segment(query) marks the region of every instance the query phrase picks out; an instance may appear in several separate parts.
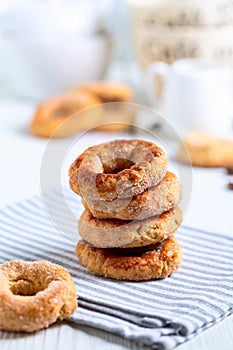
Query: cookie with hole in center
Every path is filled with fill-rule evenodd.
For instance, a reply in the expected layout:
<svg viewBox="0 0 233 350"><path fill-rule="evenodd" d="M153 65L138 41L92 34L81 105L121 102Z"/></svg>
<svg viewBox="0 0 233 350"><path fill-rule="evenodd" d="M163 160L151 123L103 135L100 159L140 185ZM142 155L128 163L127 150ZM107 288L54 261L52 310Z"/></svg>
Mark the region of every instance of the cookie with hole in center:
<svg viewBox="0 0 233 350"><path fill-rule="evenodd" d="M100 121L102 112L100 107L94 110L91 107L102 104L96 97L89 93L80 91L79 94L66 94L50 98L39 105L30 124L29 129L31 133L37 136L46 138L53 137L59 138L69 136L91 127ZM74 117L75 113L78 115Z"/></svg>
<svg viewBox="0 0 233 350"><path fill-rule="evenodd" d="M220 137L204 132L199 131L195 131L186 136L183 141L180 145L177 156L178 160L184 163L191 164L194 166L203 167L229 167L229 168L233 166L233 139Z"/></svg>
<svg viewBox="0 0 233 350"><path fill-rule="evenodd" d="M159 183L165 177L167 166L167 159L163 150L152 142L136 139L126 140L128 139L119 139L87 148L71 165L69 170L70 186L73 191L86 199L104 200L113 200L117 198L127 198L141 193L150 187Z"/></svg>
<svg viewBox="0 0 233 350"><path fill-rule="evenodd" d="M87 84L75 87L70 90L73 93L86 92L91 94L95 97L99 99L103 105L103 110L100 125L94 129L99 131L110 132L114 132L127 131L133 128L135 120L136 113L136 109L133 105L125 102L131 102L133 99L133 93L131 88L127 85L123 83L115 82L101 81L96 82L91 82Z"/></svg>
<svg viewBox="0 0 233 350"><path fill-rule="evenodd" d="M125 248L145 246L157 243L162 241L169 237L180 225L182 221L182 211L177 207L176 207L160 215L143 220L128 221L109 219L100 219L96 218L87 210L84 211L78 221L78 230L82 238L89 243L96 247L103 248L111 248L118 247Z"/></svg>
<svg viewBox="0 0 233 350"><path fill-rule="evenodd" d="M82 199L83 206L90 211L94 217L101 219L109 219L132 220L141 220L158 215L160 215L174 207L178 204L181 198L181 189L179 181L175 174L167 172L165 178L158 184L131 198L120 198L110 201L96 200L88 198L89 199Z"/></svg>
<svg viewBox="0 0 233 350"><path fill-rule="evenodd" d="M127 85L123 83L100 81L102 82L92 82L88 84L75 87L70 90L73 93L81 91L87 92L92 94L102 101L102 103L117 102L128 102L132 100L133 94L131 88Z"/></svg>
<svg viewBox="0 0 233 350"><path fill-rule="evenodd" d="M36 261L30 262L19 260L13 260L0 265L0 330L19 332L33 332L47 327L58 319L63 319L69 317L77 309L77 301L75 284L68 271L61 266L47 261Z"/></svg>
<svg viewBox="0 0 233 350"><path fill-rule="evenodd" d="M111 248L107 249L97 248L82 240L76 245L76 254L82 264L88 268L93 273L97 275L114 279L121 280L137 281L166 278L176 271L180 265L182 256L181 249L175 237L173 235L161 243L144 247L134 248Z"/></svg>

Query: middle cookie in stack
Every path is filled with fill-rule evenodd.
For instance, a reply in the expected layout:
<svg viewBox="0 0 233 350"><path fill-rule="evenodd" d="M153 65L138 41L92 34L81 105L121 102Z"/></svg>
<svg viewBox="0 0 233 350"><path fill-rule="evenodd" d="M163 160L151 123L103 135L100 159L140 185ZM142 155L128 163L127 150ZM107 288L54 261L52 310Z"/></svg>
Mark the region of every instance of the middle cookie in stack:
<svg viewBox="0 0 233 350"><path fill-rule="evenodd" d="M96 274L118 279L135 280L145 280L155 278L165 278L175 271L179 266L181 258L180 248L173 234L179 226L182 220L182 214L177 205L180 199L180 185L176 176L167 171L167 160L165 154L159 147L152 143L140 140L116 140L111 142L88 148L84 153L80 155L70 167L70 185L72 190L82 196L83 203L86 209L81 216L78 223L79 232L83 239L76 245L76 253L81 262Z"/></svg>

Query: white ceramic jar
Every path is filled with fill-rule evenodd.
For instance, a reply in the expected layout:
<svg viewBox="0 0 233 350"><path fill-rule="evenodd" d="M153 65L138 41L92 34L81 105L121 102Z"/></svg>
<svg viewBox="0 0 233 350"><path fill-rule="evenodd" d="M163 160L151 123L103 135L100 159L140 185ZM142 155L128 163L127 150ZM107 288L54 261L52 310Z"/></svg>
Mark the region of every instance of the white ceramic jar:
<svg viewBox="0 0 233 350"><path fill-rule="evenodd" d="M207 1L199 0L126 0L129 6L132 21L131 22L133 44L137 59L142 68L146 68L150 64L155 61L162 61L170 63L175 60L187 57L195 57L204 58L217 61L231 65L233 65L233 1L229 0L211 0Z"/></svg>
<svg viewBox="0 0 233 350"><path fill-rule="evenodd" d="M167 25L172 26L176 25L181 26L214 26L233 25L233 2L230 0L160 0L127 0L127 2L130 6L135 20L141 25L150 27L154 25Z"/></svg>

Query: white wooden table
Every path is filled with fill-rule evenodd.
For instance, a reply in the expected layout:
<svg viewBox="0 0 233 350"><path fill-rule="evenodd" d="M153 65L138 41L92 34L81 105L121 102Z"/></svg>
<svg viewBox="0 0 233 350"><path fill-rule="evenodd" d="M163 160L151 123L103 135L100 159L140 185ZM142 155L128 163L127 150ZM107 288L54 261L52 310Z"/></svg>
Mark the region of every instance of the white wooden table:
<svg viewBox="0 0 233 350"><path fill-rule="evenodd" d="M0 183L0 208L30 196L39 192L39 184L40 164L47 141L35 138L27 134L26 127L33 111L33 106L28 104L9 101L0 101L0 162L1 166ZM83 349L108 350L139 349L139 346L118 336L84 326L79 326L63 322L55 325L46 330L29 335L0 332L0 350L64 350ZM194 169L193 195L191 204L185 219L185 224L208 230L233 235L233 192L226 190L227 177L223 170L209 169ZM179 347L180 350L204 350L208 349L215 350L233 350L233 317L231 316L222 322L206 331Z"/></svg>

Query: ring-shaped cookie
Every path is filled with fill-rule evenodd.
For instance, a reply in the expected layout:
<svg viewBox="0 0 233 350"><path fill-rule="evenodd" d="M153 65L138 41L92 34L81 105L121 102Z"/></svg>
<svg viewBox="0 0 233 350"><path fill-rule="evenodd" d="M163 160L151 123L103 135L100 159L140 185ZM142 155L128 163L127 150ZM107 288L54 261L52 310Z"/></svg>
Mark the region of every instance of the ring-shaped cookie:
<svg viewBox="0 0 233 350"><path fill-rule="evenodd" d="M126 86L128 85L122 83L112 82L100 81L102 82L92 82L88 84L75 87L70 90L75 93L75 92L84 91L92 94L101 100L102 103L117 102L129 102L132 98L133 93L129 86Z"/></svg>
<svg viewBox="0 0 233 350"><path fill-rule="evenodd" d="M70 91L75 92L84 91L92 94L102 101L101 102L105 105L103 107L104 111L101 118L102 124L101 124L95 128L96 131L113 132L127 131L131 129L135 121L136 111L134 107L124 102L131 102L133 96L132 89L127 85L122 83L114 82L100 81L102 82L91 82L91 83L75 87Z"/></svg>
<svg viewBox="0 0 233 350"><path fill-rule="evenodd" d="M70 93L51 98L39 105L30 126L31 133L41 137L63 137L74 134L92 126L96 123L100 121L101 115L101 106L94 111L90 107L101 104L101 102L98 98L87 92L81 91L79 93L73 94ZM79 112L80 113L76 118L68 118ZM59 129L56 128L62 125ZM67 122L63 124L64 120Z"/></svg>
<svg viewBox="0 0 233 350"><path fill-rule="evenodd" d="M86 209L89 209L93 216L102 219L136 220L141 220L158 215L160 215L174 207L179 203L181 196L181 190L178 178L172 172L167 172L165 178L157 185L152 187L140 194L131 198L120 198L110 201L104 201L88 199L89 200L82 199L83 204Z"/></svg>
<svg viewBox="0 0 233 350"><path fill-rule="evenodd" d="M190 162L193 166L204 167L227 167L232 166L233 162L233 140L221 137L216 136L205 132L196 131L191 133L185 137L180 145L178 152L177 158L182 162L190 165Z"/></svg>
<svg viewBox="0 0 233 350"><path fill-rule="evenodd" d="M84 199L88 200L89 198L99 200L113 200L117 198L125 198L134 196L141 193L150 187L159 183L164 177L166 173L167 163L167 159L163 150L153 143L137 139L127 140L121 139L101 144L96 146L90 147L85 151L74 161L69 170L70 184L71 189L76 193L81 195Z"/></svg>
<svg viewBox="0 0 233 350"><path fill-rule="evenodd" d="M58 319L62 319L70 316L75 310L77 306L76 288L69 272L60 266L49 262L43 261L27 262L19 260L3 263L0 267L0 329L8 331L18 331L31 332L47 327Z"/></svg>
<svg viewBox="0 0 233 350"><path fill-rule="evenodd" d="M118 249L113 248L109 249L96 248L83 241L79 242L76 247L76 253L81 263L89 269L94 274L115 279L136 281L166 278L176 271L180 264L181 260L181 249L175 237L171 236L160 244L138 248Z"/></svg>
<svg viewBox="0 0 233 350"><path fill-rule="evenodd" d="M84 211L78 221L78 230L82 238L93 246L101 248L113 248L117 247L124 248L128 248L144 246L154 244L162 241L169 237L180 225L182 221L182 213L178 206L158 216L152 217L144 220L126 221L114 219L100 219L96 218L87 210Z"/></svg>

